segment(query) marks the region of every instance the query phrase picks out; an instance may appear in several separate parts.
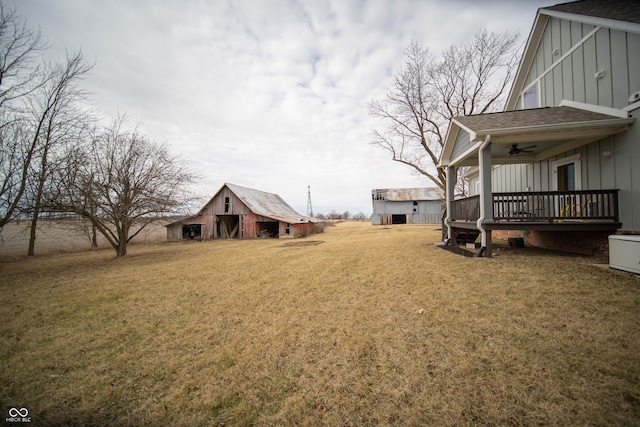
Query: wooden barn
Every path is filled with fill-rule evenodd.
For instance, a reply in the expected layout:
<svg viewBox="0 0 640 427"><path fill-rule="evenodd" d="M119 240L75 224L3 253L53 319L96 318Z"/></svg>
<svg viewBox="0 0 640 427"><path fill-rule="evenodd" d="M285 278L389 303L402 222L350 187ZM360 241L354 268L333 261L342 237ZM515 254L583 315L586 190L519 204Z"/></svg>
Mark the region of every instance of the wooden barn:
<svg viewBox="0 0 640 427"><path fill-rule="evenodd" d="M293 237L307 235L313 233L316 220L299 214L278 195L227 183L225 183L221 188L197 214L180 220L167 225L167 240L172 241L186 239L194 239L201 240L218 239L270 237L276 238L288 236Z"/></svg>

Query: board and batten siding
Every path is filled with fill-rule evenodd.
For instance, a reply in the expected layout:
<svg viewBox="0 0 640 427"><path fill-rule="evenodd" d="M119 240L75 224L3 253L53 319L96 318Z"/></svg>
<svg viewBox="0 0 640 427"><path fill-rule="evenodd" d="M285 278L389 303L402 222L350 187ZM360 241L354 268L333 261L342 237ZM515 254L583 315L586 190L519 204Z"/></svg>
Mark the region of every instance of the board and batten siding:
<svg viewBox="0 0 640 427"><path fill-rule="evenodd" d="M540 106L558 106L563 99L621 109L627 106L630 94L640 90L640 34L632 33L603 27L598 29L592 25L551 18L548 22L526 80L526 87L538 81ZM605 71L601 78L593 77L600 71ZM522 108L521 96L517 105Z"/></svg>

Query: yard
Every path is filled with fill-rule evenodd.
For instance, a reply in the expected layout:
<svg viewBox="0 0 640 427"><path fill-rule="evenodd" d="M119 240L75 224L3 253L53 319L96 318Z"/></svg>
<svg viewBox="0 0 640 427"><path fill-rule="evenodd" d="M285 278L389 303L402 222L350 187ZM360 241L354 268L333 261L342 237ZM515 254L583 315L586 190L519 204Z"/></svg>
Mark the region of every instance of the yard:
<svg viewBox="0 0 640 427"><path fill-rule="evenodd" d="M433 226L374 227L365 223L342 223L319 234L296 240L266 239L168 243L131 246L127 258L115 259L111 248L30 258L4 257L0 262L0 409L27 408L34 425L483 425L640 425L640 278L593 265L592 259L521 249L499 249L492 259L466 258L435 247L441 232Z"/></svg>

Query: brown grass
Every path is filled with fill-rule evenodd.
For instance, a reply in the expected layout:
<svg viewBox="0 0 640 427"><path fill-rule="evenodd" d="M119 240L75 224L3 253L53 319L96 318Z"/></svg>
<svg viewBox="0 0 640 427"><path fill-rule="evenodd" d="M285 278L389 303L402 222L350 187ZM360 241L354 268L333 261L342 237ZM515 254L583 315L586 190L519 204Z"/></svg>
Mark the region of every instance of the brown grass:
<svg viewBox="0 0 640 427"><path fill-rule="evenodd" d="M51 425L456 425L640 425L640 278L592 265L591 259L524 250L502 251L493 259L465 258L435 247L440 232L431 226L395 226L385 229L364 224L342 223L325 231L320 244L285 246L278 240L192 242L133 246L125 259L114 259L111 249L0 262L0 334L0 408L27 407L33 423Z"/></svg>

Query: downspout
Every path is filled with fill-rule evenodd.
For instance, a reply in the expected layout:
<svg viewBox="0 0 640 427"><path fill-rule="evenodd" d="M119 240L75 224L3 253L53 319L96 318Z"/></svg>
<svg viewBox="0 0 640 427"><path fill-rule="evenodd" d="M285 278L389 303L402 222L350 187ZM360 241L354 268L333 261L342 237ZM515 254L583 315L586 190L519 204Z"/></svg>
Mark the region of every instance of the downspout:
<svg viewBox="0 0 640 427"><path fill-rule="evenodd" d="M451 166L447 166L445 173L446 173L446 213L445 224L447 228L447 238L445 242L446 245L450 244L453 240L453 236L452 229L450 222L453 220L452 215L452 200L454 196L455 180L454 168Z"/></svg>
<svg viewBox="0 0 640 427"><path fill-rule="evenodd" d="M487 135L484 142L480 147L478 156L480 169L481 190L480 205L480 215L477 221L477 227L481 233L481 246L479 250L476 255L476 257L483 257L484 252L486 251L487 243L487 233L485 229L483 224L485 219L484 194L484 173L487 173L483 164L484 160L484 153L486 149L490 143L491 136ZM487 172L491 173L490 170Z"/></svg>

